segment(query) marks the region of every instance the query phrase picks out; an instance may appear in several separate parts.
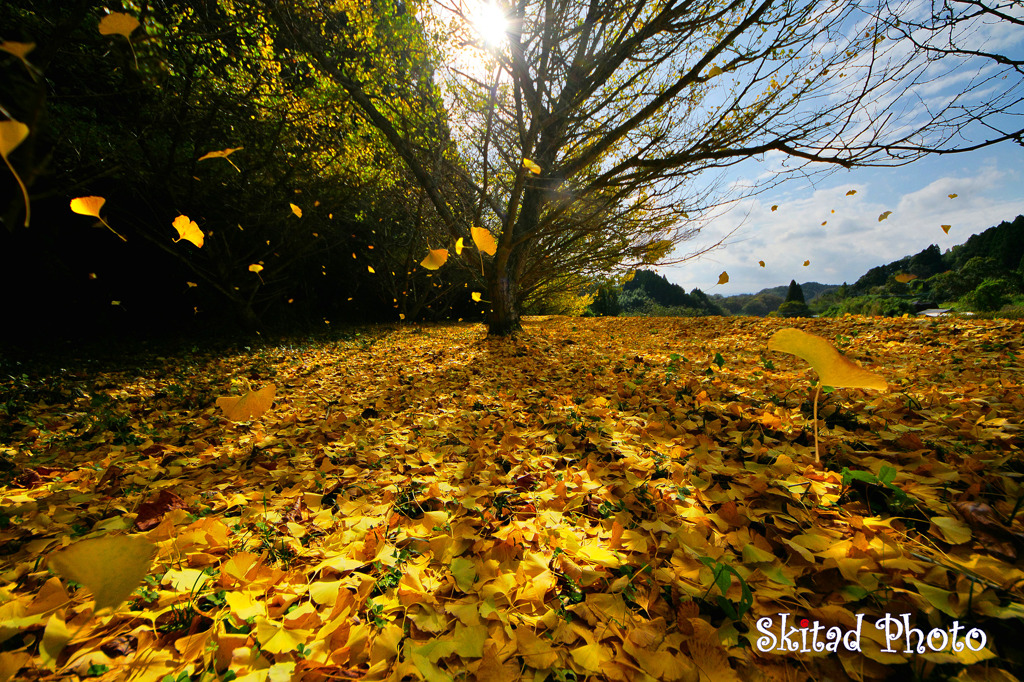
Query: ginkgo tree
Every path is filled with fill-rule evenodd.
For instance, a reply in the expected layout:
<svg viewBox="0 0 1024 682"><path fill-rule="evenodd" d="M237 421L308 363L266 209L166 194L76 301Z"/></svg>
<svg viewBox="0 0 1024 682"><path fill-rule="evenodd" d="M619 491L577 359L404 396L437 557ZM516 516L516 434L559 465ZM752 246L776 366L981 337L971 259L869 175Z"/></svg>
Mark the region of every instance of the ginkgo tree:
<svg viewBox="0 0 1024 682"><path fill-rule="evenodd" d="M254 0L267 9L284 34L351 97L367 120L383 132L421 185L455 241L475 225L489 229L497 240L496 254L485 261L490 311L489 332L500 335L517 331L524 295L540 282L569 270L657 261L697 231L712 208L737 196L722 192L713 179L721 169L749 159L771 156L779 173L816 163L828 167L905 163L931 151L955 151L959 134L975 134L974 123L1003 112L987 105L989 80L970 77L983 67L962 63L969 86L933 96L936 104L925 110L916 106L922 87L934 87L934 66L890 37L862 3L775 2L694 4L674 1L605 3L580 0L531 0L497 5L507 20L506 40L485 42L473 27L474 0L452 0L437 3L379 2L371 12L350 1L307 8L278 0ZM375 58L394 65L434 59L441 95L421 79L370 79ZM421 130L431 125L451 127L458 154L446 145L425 148ZM446 173L457 175L474 190L471 211L437 179ZM1007 139L1010 131L1000 129L986 137L984 130L960 148L975 148ZM437 106L414 106L443 96L448 120L432 122L423 118ZM409 105L395 108L395 92ZM463 57L475 45L475 58Z"/></svg>

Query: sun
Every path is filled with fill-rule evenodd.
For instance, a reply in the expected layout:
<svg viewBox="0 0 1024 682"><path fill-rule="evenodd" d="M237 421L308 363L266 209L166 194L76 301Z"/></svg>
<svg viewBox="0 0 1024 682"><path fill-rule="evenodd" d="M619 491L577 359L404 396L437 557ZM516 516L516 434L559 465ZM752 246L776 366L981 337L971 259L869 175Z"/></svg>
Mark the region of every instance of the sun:
<svg viewBox="0 0 1024 682"><path fill-rule="evenodd" d="M496 47L502 45L506 40L506 33L508 24L505 13L499 6L492 2L482 2L471 16L472 25L484 44L489 47Z"/></svg>

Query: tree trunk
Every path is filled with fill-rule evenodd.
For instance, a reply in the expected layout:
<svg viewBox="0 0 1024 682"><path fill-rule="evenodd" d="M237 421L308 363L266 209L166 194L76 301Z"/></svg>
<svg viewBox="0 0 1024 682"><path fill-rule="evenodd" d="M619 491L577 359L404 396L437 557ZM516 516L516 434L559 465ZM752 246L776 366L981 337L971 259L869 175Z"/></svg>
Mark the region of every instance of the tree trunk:
<svg viewBox="0 0 1024 682"><path fill-rule="evenodd" d="M491 307L487 317L488 325L488 335L503 337L514 335L522 329L518 308L518 304L516 288L506 268L496 268L496 272L489 284L489 292Z"/></svg>

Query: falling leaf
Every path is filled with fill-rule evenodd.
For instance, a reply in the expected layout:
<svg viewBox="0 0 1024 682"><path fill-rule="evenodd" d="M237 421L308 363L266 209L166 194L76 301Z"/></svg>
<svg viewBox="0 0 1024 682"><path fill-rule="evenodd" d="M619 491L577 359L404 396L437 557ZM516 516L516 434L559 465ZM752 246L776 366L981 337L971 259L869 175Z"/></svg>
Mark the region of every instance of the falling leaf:
<svg viewBox="0 0 1024 682"><path fill-rule="evenodd" d="M405 315L402 313L400 313L399 316L400 320L404 320L405 319Z"/></svg>
<svg viewBox="0 0 1024 682"><path fill-rule="evenodd" d="M191 221L186 215L180 215L173 221L172 226L177 230L179 237L175 242L186 240L201 248L204 242L204 234L195 221Z"/></svg>
<svg viewBox="0 0 1024 682"><path fill-rule="evenodd" d="M892 213L892 211L886 211L879 215L878 220L880 222L888 218Z"/></svg>
<svg viewBox="0 0 1024 682"><path fill-rule="evenodd" d="M130 38L131 33L140 25L139 21L130 15L124 13L114 12L104 17L99 23L98 28L100 34L105 35L122 35L128 42L134 58L136 68L138 68L137 56Z"/></svg>
<svg viewBox="0 0 1024 682"><path fill-rule="evenodd" d="M29 132L28 126L15 120L0 121L0 155L14 176L22 192L26 211L24 226L28 228L30 221L30 204L27 189L20 177L8 159L8 154L25 140Z"/></svg>
<svg viewBox="0 0 1024 682"><path fill-rule="evenodd" d="M79 197L71 200L70 207L73 212L84 215L95 217L112 232L123 241L128 241L113 229L100 215L100 211L105 203L105 198L97 196L89 196L85 197Z"/></svg>
<svg viewBox="0 0 1024 682"><path fill-rule="evenodd" d="M541 168L536 163L529 159L524 158L522 164L524 168L535 174L541 174Z"/></svg>
<svg viewBox="0 0 1024 682"><path fill-rule="evenodd" d="M805 260L803 263L804 268L805 267L810 265L810 261L809 260Z"/></svg>
<svg viewBox="0 0 1024 682"><path fill-rule="evenodd" d="M230 421L249 421L259 417L271 408L277 388L274 384L270 384L258 391L250 391L239 397L221 397L216 400L217 407L221 409Z"/></svg>
<svg viewBox="0 0 1024 682"><path fill-rule="evenodd" d="M917 275L906 273L902 273L894 276L894 279L898 282L903 283L907 283L915 279L917 279Z"/></svg>
<svg viewBox="0 0 1024 682"><path fill-rule="evenodd" d="M949 199L954 199L958 197L958 194L954 193L950 194L948 196Z"/></svg>
<svg viewBox="0 0 1024 682"><path fill-rule="evenodd" d="M198 284L194 282L188 281L186 281L186 285L187 284L189 288L193 288L198 286Z"/></svg>
<svg viewBox="0 0 1024 682"><path fill-rule="evenodd" d="M430 249L428 255L420 264L423 267L430 270L436 270L445 264L448 257L448 249Z"/></svg>
<svg viewBox="0 0 1024 682"><path fill-rule="evenodd" d="M766 266L765 261L761 260L759 261L758 262L760 267L765 268Z"/></svg>
<svg viewBox="0 0 1024 682"><path fill-rule="evenodd" d="M457 255L461 255L462 251L464 247L464 239L460 237L456 241L455 246L455 250Z"/></svg>
<svg viewBox="0 0 1024 682"><path fill-rule="evenodd" d="M481 227L471 226L471 236L477 248L482 252L492 256L496 254L497 245L492 235L487 229Z"/></svg>
<svg viewBox="0 0 1024 682"><path fill-rule="evenodd" d="M717 65L715 65L707 72L706 77L715 77L722 74L724 72L722 68Z"/></svg>
<svg viewBox="0 0 1024 682"><path fill-rule="evenodd" d="M852 189L846 193L846 196L852 196L856 194L858 190Z"/></svg>
<svg viewBox="0 0 1024 682"><path fill-rule="evenodd" d="M27 54L31 52L37 45L33 42L25 43L13 41L4 41L0 43L0 51L4 51L18 58L26 68L33 79L37 81L37 71L27 59Z"/></svg>
<svg viewBox="0 0 1024 682"><path fill-rule="evenodd" d="M302 212L301 208L291 202L289 205L293 214L300 218L302 217Z"/></svg>
<svg viewBox="0 0 1024 682"><path fill-rule="evenodd" d="M778 209L778 205L772 205L771 207L771 211L774 212Z"/></svg>
<svg viewBox="0 0 1024 682"><path fill-rule="evenodd" d="M106 536L79 541L49 556L48 564L53 570L65 578L80 583L91 591L95 601L95 612L108 608L113 611L132 593L149 571L155 548L148 539L138 536Z"/></svg>
<svg viewBox="0 0 1024 682"><path fill-rule="evenodd" d="M729 277L726 271L723 271L720 275L718 281L719 285L725 284L729 282Z"/></svg>
<svg viewBox="0 0 1024 682"><path fill-rule="evenodd" d="M368 273L375 274L375 271L372 266L367 266Z"/></svg>
<svg viewBox="0 0 1024 682"><path fill-rule="evenodd" d="M248 268L249 272L259 273L264 269L262 265L258 264L251 264Z"/></svg>
<svg viewBox="0 0 1024 682"><path fill-rule="evenodd" d="M480 302L482 299L482 294L479 292L472 292L471 295L472 300L476 302Z"/></svg>
<svg viewBox="0 0 1024 682"><path fill-rule="evenodd" d="M208 152L197 160L200 161L217 158L223 158L234 167L237 172L240 172L240 170L229 157L231 154L245 148L243 147L236 148L229 148L222 150Z"/></svg>
<svg viewBox="0 0 1024 682"><path fill-rule="evenodd" d="M951 225L950 225L945 224L940 226L944 233L948 234L950 229L951 229Z"/></svg>
<svg viewBox="0 0 1024 682"><path fill-rule="evenodd" d="M822 337L793 328L784 328L775 332L768 342L768 349L794 354L809 363L817 373L822 384L838 388L844 387L886 390L888 385L883 378L877 374L864 369L840 354L831 343Z"/></svg>
<svg viewBox="0 0 1024 682"><path fill-rule="evenodd" d="M112 35L116 34L129 38L131 33L140 25L138 20L130 15L124 13L114 12L104 17L99 23L98 29L100 34L105 35Z"/></svg>
<svg viewBox="0 0 1024 682"><path fill-rule="evenodd" d="M827 224L827 220L821 223L821 226L826 226Z"/></svg>

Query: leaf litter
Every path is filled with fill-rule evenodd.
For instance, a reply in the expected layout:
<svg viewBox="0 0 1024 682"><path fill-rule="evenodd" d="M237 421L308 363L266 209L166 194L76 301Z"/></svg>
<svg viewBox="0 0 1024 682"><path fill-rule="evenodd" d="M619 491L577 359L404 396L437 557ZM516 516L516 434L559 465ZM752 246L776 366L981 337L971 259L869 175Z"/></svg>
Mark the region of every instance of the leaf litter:
<svg viewBox="0 0 1024 682"><path fill-rule="evenodd" d="M923 679L1015 679L1021 656L1014 643L1024 615L1024 572L1016 564L1024 543L1020 416L1023 412L1020 322L857 318L800 320L802 330L823 337L859 366L885 378L889 392L845 390L814 397L801 359L767 351L768 338L794 321L750 318L654 319L531 318L517 341L483 339L479 325L401 326L343 333L330 341L274 345L246 352L147 358L143 367L69 369L58 376L9 376L0 386L3 486L0 490L0 675L4 679L517 680ZM760 651L758 620L782 615L848 629L864 615L860 651ZM923 632L958 622L988 635L985 648L891 654L874 623L887 614L904 615ZM277 387L243 422L230 421L216 406L218 396L245 394L251 385ZM128 588L102 573L117 563L127 551L133 592L111 613ZM813 409L822 421L821 465L814 464Z"/></svg>

